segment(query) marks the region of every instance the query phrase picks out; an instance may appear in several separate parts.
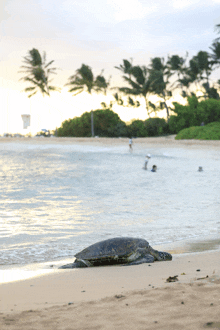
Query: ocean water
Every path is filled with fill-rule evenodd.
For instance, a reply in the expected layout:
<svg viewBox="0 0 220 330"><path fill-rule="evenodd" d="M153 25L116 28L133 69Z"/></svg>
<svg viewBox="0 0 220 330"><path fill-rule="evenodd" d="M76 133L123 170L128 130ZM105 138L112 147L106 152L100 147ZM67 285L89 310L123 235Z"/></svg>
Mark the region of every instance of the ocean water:
<svg viewBox="0 0 220 330"><path fill-rule="evenodd" d="M220 228L220 159L219 150L211 147L201 148L182 147L178 148L162 148L158 145L150 148L144 144L134 144L134 151L130 153L127 145L104 146L80 144L33 144L26 144L22 143L0 143L0 268L4 269L36 263L56 262L73 258L74 254L89 245L101 240L118 236L133 236L147 239L151 246L162 246L169 251L172 245L185 240L192 241L219 238ZM147 171L143 169L146 153L152 154ZM149 171L154 163L158 169L156 173ZM204 172L198 172L198 166L203 166Z"/></svg>

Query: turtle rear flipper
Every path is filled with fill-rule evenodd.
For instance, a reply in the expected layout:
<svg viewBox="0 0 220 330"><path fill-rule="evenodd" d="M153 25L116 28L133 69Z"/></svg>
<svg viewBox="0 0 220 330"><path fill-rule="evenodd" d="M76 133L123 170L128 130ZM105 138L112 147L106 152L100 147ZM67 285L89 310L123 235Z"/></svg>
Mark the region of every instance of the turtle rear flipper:
<svg viewBox="0 0 220 330"><path fill-rule="evenodd" d="M58 269L68 269L77 268L76 264L74 263L70 263L72 264L67 264L59 267Z"/></svg>
<svg viewBox="0 0 220 330"><path fill-rule="evenodd" d="M91 266L90 262L86 260L87 261L80 259L76 259L74 262L74 263L69 264L59 267L59 269L68 269L79 268L83 268L90 267Z"/></svg>

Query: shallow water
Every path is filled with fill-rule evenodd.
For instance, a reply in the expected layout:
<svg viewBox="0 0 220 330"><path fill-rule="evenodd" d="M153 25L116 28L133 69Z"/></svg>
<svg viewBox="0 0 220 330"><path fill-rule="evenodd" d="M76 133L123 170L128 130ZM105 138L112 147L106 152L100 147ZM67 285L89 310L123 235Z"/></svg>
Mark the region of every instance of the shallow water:
<svg viewBox="0 0 220 330"><path fill-rule="evenodd" d="M133 236L147 239L152 246L161 246L171 250L171 246L179 242L219 238L220 226L220 178L219 174L220 164L219 152L214 148L159 148L147 148L147 145L134 144L133 154L124 145L110 146L50 144L1 143L0 148L1 157L0 162L0 264L4 269L13 266L54 261L71 258L82 248L101 240L118 236ZM149 162L149 170L143 170L146 153L150 153L152 157ZM149 171L154 163L158 169L156 173ZM198 172L198 166L203 166L204 172Z"/></svg>

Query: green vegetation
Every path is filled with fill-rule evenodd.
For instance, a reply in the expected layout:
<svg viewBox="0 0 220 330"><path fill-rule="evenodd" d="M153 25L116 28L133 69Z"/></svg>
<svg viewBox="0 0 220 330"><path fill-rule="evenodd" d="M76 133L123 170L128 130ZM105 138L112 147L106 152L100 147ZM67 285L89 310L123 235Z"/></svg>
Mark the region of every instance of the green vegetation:
<svg viewBox="0 0 220 330"><path fill-rule="evenodd" d="M169 133L169 127L165 120L166 119L158 118L150 118L144 121L140 120L133 120L131 124L127 126L128 134L128 136L141 137L148 137L159 136L164 135Z"/></svg>
<svg viewBox="0 0 220 330"><path fill-rule="evenodd" d="M168 125L164 119L158 118L150 118L144 121L140 120L134 120L131 124L127 125L122 121L116 113L109 109L103 110L97 110L93 111L95 128L95 135L102 137L138 137L157 136L167 134L169 129ZM85 112L81 117L76 117L72 119L67 120L62 123L61 127L57 129L57 135L60 137L91 137L91 131L90 127L91 123L91 117L89 112Z"/></svg>
<svg viewBox="0 0 220 330"><path fill-rule="evenodd" d="M177 135L175 139L179 140L180 139L190 139L209 140L220 140L220 122L214 122L204 126L197 126L184 129L180 131Z"/></svg>
<svg viewBox="0 0 220 330"><path fill-rule="evenodd" d="M95 134L101 137L112 137L127 136L127 131L126 124L120 119L118 115L109 109L104 110L97 110L93 111L94 122L95 126ZM82 117L77 117L64 121L61 126L57 131L58 136L62 137L66 136L67 137L91 137L91 115L88 111L81 116Z"/></svg>
<svg viewBox="0 0 220 330"><path fill-rule="evenodd" d="M169 134L174 134L178 133L177 138L178 139L220 139L220 129L219 125L220 121L220 101L212 99L209 99L199 102L197 98L193 96L188 98L188 105L185 106L175 103L174 111L176 115L171 116L168 124L164 118L150 118L144 121L142 120L133 120L131 123L127 124L120 119L118 115L109 109L101 110L101 109L93 111L94 115L95 135L102 137L146 137L161 136ZM75 137L91 137L91 114L87 112L80 117L77 117L64 121L61 126L57 131L58 136Z"/></svg>
<svg viewBox="0 0 220 330"><path fill-rule="evenodd" d="M169 122L169 129L170 133L175 134L181 131L182 129L187 128L194 126L200 126L201 123L208 124L216 121L220 121L220 100L210 99L204 100L200 102L197 100L199 99L194 96L188 98L188 105L184 106L175 102L173 111L176 115L171 116Z"/></svg>

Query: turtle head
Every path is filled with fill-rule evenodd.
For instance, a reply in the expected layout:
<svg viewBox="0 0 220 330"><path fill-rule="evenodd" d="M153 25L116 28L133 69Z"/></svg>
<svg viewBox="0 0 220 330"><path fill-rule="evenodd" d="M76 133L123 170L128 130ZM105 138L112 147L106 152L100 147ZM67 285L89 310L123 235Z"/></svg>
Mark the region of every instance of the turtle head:
<svg viewBox="0 0 220 330"><path fill-rule="evenodd" d="M161 261L172 260L172 255L170 253L166 252L159 251L155 250L154 249L150 247L150 253L154 258L155 261Z"/></svg>
<svg viewBox="0 0 220 330"><path fill-rule="evenodd" d="M172 260L172 255L170 253L166 252L158 251L158 256L159 256L157 260L161 261Z"/></svg>

